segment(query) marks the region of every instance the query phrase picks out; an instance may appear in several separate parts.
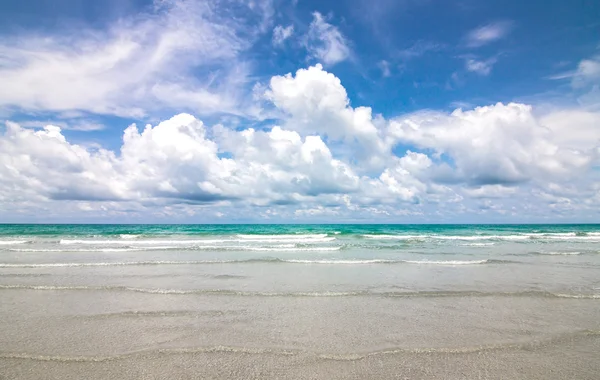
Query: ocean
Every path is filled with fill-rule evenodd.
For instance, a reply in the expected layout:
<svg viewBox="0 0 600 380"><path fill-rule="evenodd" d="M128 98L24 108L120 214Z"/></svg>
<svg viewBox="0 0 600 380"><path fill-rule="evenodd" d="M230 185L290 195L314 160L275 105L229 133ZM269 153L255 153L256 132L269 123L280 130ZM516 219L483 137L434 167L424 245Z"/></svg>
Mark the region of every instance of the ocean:
<svg viewBox="0 0 600 380"><path fill-rule="evenodd" d="M600 225L0 225L0 379L208 378L355 379L566 379L600 379Z"/></svg>

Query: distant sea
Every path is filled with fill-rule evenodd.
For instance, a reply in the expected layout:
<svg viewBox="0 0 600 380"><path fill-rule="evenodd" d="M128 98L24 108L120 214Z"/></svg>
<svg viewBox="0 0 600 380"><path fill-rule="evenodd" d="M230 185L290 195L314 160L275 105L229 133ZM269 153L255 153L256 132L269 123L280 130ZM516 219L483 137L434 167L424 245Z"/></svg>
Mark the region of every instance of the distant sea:
<svg viewBox="0 0 600 380"><path fill-rule="evenodd" d="M600 346L600 225L114 225L59 225L0 225L0 372L12 378L142 378L148 376L216 378L390 378L404 373L406 378L490 378L523 379L595 378L600 371L596 355Z"/></svg>

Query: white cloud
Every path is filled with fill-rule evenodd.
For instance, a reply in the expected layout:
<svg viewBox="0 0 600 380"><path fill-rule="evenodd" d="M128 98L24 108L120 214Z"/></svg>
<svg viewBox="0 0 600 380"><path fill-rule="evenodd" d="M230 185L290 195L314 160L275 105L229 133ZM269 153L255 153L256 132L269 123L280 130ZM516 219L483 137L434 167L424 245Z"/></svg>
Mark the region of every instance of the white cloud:
<svg viewBox="0 0 600 380"><path fill-rule="evenodd" d="M385 60L383 60L378 63L378 67L381 69L383 78L384 77L388 77L391 76L391 72L389 62Z"/></svg>
<svg viewBox="0 0 600 380"><path fill-rule="evenodd" d="M340 32L338 28L327 22L324 16L318 12L313 12L313 20L310 25L305 44L310 56L318 60L325 65L333 65L349 58L351 53L348 41L344 35Z"/></svg>
<svg viewBox="0 0 600 380"><path fill-rule="evenodd" d="M420 113L391 121L390 133L401 142L413 144L421 148L431 149L440 155L447 155L452 161L454 168L443 164L433 170L431 175L447 182L459 181L480 185L513 185L533 180L545 180L549 178L561 178L566 179L580 175L588 169L595 156L589 146L578 146L574 149L570 144L566 144L562 135L546 128L533 114L531 106L513 103L505 105L499 103L493 106L475 108L471 111L457 110L448 115L436 112ZM560 119L560 115L550 114L543 120L546 125ZM573 130L583 127L579 125L574 125Z"/></svg>
<svg viewBox="0 0 600 380"><path fill-rule="evenodd" d="M486 76L490 74L494 64L496 63L496 59L494 58L483 61L475 60L477 59L468 58L465 62L465 67L468 71L476 73L480 75Z"/></svg>
<svg viewBox="0 0 600 380"><path fill-rule="evenodd" d="M43 128L49 125L57 126L64 130L70 130L86 132L93 131L98 131L103 130L107 127L105 125L91 120L72 118L68 122L62 121L45 121L33 120L23 121L19 123L21 127L36 128Z"/></svg>
<svg viewBox="0 0 600 380"><path fill-rule="evenodd" d="M132 125L125 129L121 147L114 151L97 146L87 146L69 141L57 125L36 130L9 123L0 138L0 212L8 216L61 215L65 217L82 215L121 219L130 216L176 219L204 215L209 219L219 215L252 219L319 218L389 220L396 218L451 220L458 215L493 213L506 217L515 208L527 206L529 215L546 215L551 209L569 216L568 209L581 216L598 207L600 179L593 167L600 164L600 113L579 110L556 110L538 117L531 106L522 104L500 104L449 113L432 111L410 114L390 120L374 115L369 107L351 107L345 88L337 77L317 65L283 76L272 77L265 96L282 115L281 121L259 130L234 124L208 126L190 114L179 114L156 125L142 128ZM399 147L411 147L403 153Z"/></svg>
<svg viewBox="0 0 600 380"><path fill-rule="evenodd" d="M27 34L12 35L0 40L3 62L0 72L0 108L10 108L25 112L50 111L81 111L130 117L142 117L157 109L173 107L173 103L169 101L175 93L184 92L187 100L182 106L199 114L239 111L244 109L239 83L246 81L247 71L238 69L244 64L242 53L252 45L260 32L250 25L258 18L267 24L270 19L262 13L269 9L270 1L241 3L241 7L223 7L216 1L157 1L154 13L142 14L113 24L106 30L78 30L74 33L38 36ZM191 72L200 68L210 74L206 77L197 77Z"/></svg>
<svg viewBox="0 0 600 380"><path fill-rule="evenodd" d="M585 59L579 62L578 66L572 77L572 83L575 88L584 87L591 84L595 84L600 83L600 56L596 56L589 59Z"/></svg>
<svg viewBox="0 0 600 380"><path fill-rule="evenodd" d="M581 60L575 69L550 76L547 79L556 80L561 80L570 79L573 95L581 106L587 109L591 109L600 110L600 55L596 55L589 58Z"/></svg>
<svg viewBox="0 0 600 380"><path fill-rule="evenodd" d="M307 69L299 69L294 77L290 74L283 76L276 76L271 79L270 88L266 95L278 109L282 111L288 116L285 122L286 128L308 134L317 134L326 136L330 139L337 141L344 142L344 148L354 148L347 152L358 162L368 167L379 167L382 163L381 156L389 154L389 147L381 136L382 130L373 116L371 108L367 107L352 108L345 89L338 78L332 74L324 71L322 66L318 64Z"/></svg>
<svg viewBox="0 0 600 380"><path fill-rule="evenodd" d="M282 25L277 25L273 30L273 35L272 39L275 46L279 46L283 44L285 40L286 40L291 37L294 31L294 29L293 25L290 25L286 27L280 26Z"/></svg>
<svg viewBox="0 0 600 380"><path fill-rule="evenodd" d="M502 38L506 36L512 29L513 23L509 21L501 21L499 22L491 23L477 28L469 32L466 37L467 45L471 47L478 47L493 42Z"/></svg>
<svg viewBox="0 0 600 380"><path fill-rule="evenodd" d="M462 191L467 195L474 198L502 198L512 196L516 193L516 188L512 187L507 187L500 185L486 185L475 188L466 188Z"/></svg>

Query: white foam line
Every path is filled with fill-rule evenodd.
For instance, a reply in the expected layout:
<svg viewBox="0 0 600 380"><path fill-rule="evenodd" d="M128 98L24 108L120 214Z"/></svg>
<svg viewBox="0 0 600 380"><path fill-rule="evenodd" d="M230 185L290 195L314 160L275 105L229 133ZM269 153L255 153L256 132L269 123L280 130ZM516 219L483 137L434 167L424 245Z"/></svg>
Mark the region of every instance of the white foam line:
<svg viewBox="0 0 600 380"><path fill-rule="evenodd" d="M413 261L407 260L406 263L415 264L439 265L468 265L481 264L488 263L488 260L470 260L462 261L458 260L440 261L431 261L423 260Z"/></svg>
<svg viewBox="0 0 600 380"><path fill-rule="evenodd" d="M341 249L341 246L333 246L329 247L304 247L284 248L262 247L248 247L243 250L256 251L267 251L288 252L286 251L292 252L301 251L299 252L314 251L337 251Z"/></svg>
<svg viewBox="0 0 600 380"><path fill-rule="evenodd" d="M556 297L565 298L584 299L600 299L600 294L554 294Z"/></svg>
<svg viewBox="0 0 600 380"><path fill-rule="evenodd" d="M546 251L544 252L537 252L537 254L542 255L579 255L582 253L580 252L568 252L550 251Z"/></svg>
<svg viewBox="0 0 600 380"><path fill-rule="evenodd" d="M24 244L28 242L29 241L23 240L0 240L0 245L9 245L20 244Z"/></svg>
<svg viewBox="0 0 600 380"><path fill-rule="evenodd" d="M339 264L348 265L367 264L371 264L394 263L400 263L403 261L389 260L378 259L366 260L303 260L292 259L288 260L283 261L289 263L312 264Z"/></svg>
<svg viewBox="0 0 600 380"><path fill-rule="evenodd" d="M258 235L260 234L254 235L242 234L238 234L237 237L242 239L249 240L267 240L276 239L274 240L283 239L319 239L327 237L327 234L292 234Z"/></svg>
<svg viewBox="0 0 600 380"><path fill-rule="evenodd" d="M592 235L590 232L589 236L584 236L573 234L558 235L536 234L504 235L475 235L471 236L451 235L361 235L365 238L383 240L402 240L421 239L444 240L470 241L489 240L519 241L534 240L532 241L555 240L575 241L579 240L584 241L600 241L600 235Z"/></svg>
<svg viewBox="0 0 600 380"><path fill-rule="evenodd" d="M87 249L79 249L75 248L71 249L14 249L9 249L9 251L16 252L126 252L137 251L160 250L179 248L179 247L172 246L170 247L150 247L128 248L109 248Z"/></svg>
<svg viewBox="0 0 600 380"><path fill-rule="evenodd" d="M299 238L289 238L277 239L273 238L263 239L213 239L191 240L77 240L61 239L58 244L65 245L146 245L150 244L181 245L221 244L226 243L298 243L307 244L327 242L336 240L336 237L312 238Z"/></svg>
<svg viewBox="0 0 600 380"><path fill-rule="evenodd" d="M0 268L42 268L49 267L47 268L60 267L94 267L117 266L131 266L154 265L179 265L202 264L217 264L240 263L244 261L238 261L232 260L230 261L148 261L126 262L104 262L82 263L42 263L22 264L0 263Z"/></svg>
<svg viewBox="0 0 600 380"><path fill-rule="evenodd" d="M322 247L318 246L304 247L298 247L294 244L281 244L272 246L240 246L206 245L189 247L175 246L166 246L148 247L148 246L128 248L108 248L86 249L73 248L61 249L10 249L10 251L17 252L120 252L141 251L164 250L176 249L203 250L254 251L292 252L315 251L335 251L340 250L343 246L328 246Z"/></svg>
<svg viewBox="0 0 600 380"><path fill-rule="evenodd" d="M366 234L362 236L369 239L390 240L401 240L418 239L422 239L427 238L430 236L428 235L384 235L386 234L380 235Z"/></svg>

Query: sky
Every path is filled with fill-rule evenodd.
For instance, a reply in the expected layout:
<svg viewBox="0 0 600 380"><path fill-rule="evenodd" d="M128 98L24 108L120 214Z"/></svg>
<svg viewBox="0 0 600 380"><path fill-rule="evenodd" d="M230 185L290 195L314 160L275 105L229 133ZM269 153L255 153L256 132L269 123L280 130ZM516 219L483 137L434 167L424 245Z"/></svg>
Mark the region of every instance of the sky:
<svg viewBox="0 0 600 380"><path fill-rule="evenodd" d="M588 0L481 1L477 0L180 0L2 0L0 8L0 223L21 223L555 223L600 222L600 2Z"/></svg>

